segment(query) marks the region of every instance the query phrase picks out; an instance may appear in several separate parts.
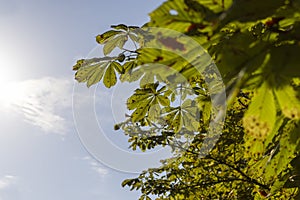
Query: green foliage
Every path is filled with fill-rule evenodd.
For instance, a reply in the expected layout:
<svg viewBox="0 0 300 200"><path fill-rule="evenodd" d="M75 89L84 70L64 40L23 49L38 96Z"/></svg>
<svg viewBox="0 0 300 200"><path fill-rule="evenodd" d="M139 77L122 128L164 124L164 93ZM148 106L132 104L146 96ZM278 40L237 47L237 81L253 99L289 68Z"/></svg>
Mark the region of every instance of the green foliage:
<svg viewBox="0 0 300 200"><path fill-rule="evenodd" d="M96 37L97 42L103 46L104 57L79 60L73 68L76 72L75 77L78 82L86 82L88 87L103 80L104 85L109 88L115 85L118 78L122 82L139 82L139 86L127 100L127 108L131 112L127 120L114 126L116 130L122 129L128 137L129 147L134 150L138 148L144 151L160 146L171 146L174 156L162 161L162 167L145 170L137 178L125 180L121 185L142 191L141 199L151 199L151 194L159 199L300 199L300 72L299 68L300 36L300 0L261 1L255 0L168 0L150 14L150 21L141 28L122 24L111 27L112 29ZM225 85L227 96L227 109L222 134L215 146L205 157L199 157L203 148L208 145L210 123L219 113L212 109L213 97L221 91L222 81ZM189 36L206 50L202 50L184 37L173 36L171 30L175 30ZM223 80L218 80L218 74L212 68L214 62L218 67ZM147 31L149 27L167 28L156 32ZM135 48L125 49L129 41ZM207 51L213 60L205 56ZM109 56L117 52L117 56ZM162 35L162 30L168 34Z"/></svg>

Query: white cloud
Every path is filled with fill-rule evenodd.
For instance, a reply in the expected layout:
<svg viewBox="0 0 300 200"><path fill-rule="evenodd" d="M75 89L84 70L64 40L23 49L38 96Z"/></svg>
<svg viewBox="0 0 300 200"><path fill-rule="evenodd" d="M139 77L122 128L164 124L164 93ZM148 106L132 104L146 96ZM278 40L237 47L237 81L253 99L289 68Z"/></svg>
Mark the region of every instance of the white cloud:
<svg viewBox="0 0 300 200"><path fill-rule="evenodd" d="M4 96L0 101L1 104L6 106L9 110L13 110L23 115L25 121L42 129L43 131L61 134L65 134L67 130L68 126L68 122L66 119L69 114L71 118L71 111L65 112L66 110L71 108L72 104L72 89L73 83L72 78L65 78L43 77L45 78L38 79L28 80L20 82L15 82L9 85Z"/></svg>
<svg viewBox="0 0 300 200"><path fill-rule="evenodd" d="M92 170L93 170L98 174L103 177L104 176L108 175L109 172L107 168L100 163L96 161L92 158L88 156L87 156L82 159L88 161L88 163Z"/></svg>
<svg viewBox="0 0 300 200"><path fill-rule="evenodd" d="M4 175L6 176L0 177L0 200L15 200L20 199L20 188L19 177L10 175Z"/></svg>
<svg viewBox="0 0 300 200"><path fill-rule="evenodd" d="M15 184L16 184L17 180L17 177L15 176L7 175L3 177L0 180L0 191L4 190L10 187Z"/></svg>

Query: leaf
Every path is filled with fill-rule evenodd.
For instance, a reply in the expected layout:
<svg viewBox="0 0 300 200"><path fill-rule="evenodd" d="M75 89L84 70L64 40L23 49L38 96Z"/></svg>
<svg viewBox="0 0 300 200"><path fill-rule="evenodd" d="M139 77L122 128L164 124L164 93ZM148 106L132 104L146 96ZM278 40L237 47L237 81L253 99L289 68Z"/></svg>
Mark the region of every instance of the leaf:
<svg viewBox="0 0 300 200"><path fill-rule="evenodd" d="M119 30L123 30L127 31L128 27L126 25L122 24L117 24L119 25L111 25L111 29L112 28Z"/></svg>
<svg viewBox="0 0 300 200"><path fill-rule="evenodd" d="M185 48L183 43L178 42L176 38L168 37L160 37L159 36L158 41L168 48L170 48L172 50L177 50L177 49L181 51L185 51L187 49Z"/></svg>
<svg viewBox="0 0 300 200"><path fill-rule="evenodd" d="M276 2L272 0L267 0L263 1L255 0L249 1L245 0L238 4L235 0L225 18L223 19L223 23L227 23L233 20L237 20L243 22L251 21L255 21L261 19L263 19L273 14L279 7L284 5L285 0L277 0Z"/></svg>
<svg viewBox="0 0 300 200"><path fill-rule="evenodd" d="M135 68L137 65L135 61L128 61L130 62L126 62L123 66L123 67L125 70L125 72L128 72Z"/></svg>
<svg viewBox="0 0 300 200"><path fill-rule="evenodd" d="M161 112L161 108L158 104L154 104L153 106L152 104L149 110L148 117L151 121L156 122L160 117Z"/></svg>
<svg viewBox="0 0 300 200"><path fill-rule="evenodd" d="M81 65L74 68L78 70L77 71L75 75L75 79L79 82L87 82L87 86L89 87L94 84L98 83L102 79L104 71L109 64L110 64L108 60L108 62L102 62L101 60L95 59L89 59L83 60L84 59L77 61L77 64L75 65Z"/></svg>
<svg viewBox="0 0 300 200"><path fill-rule="evenodd" d="M122 49L128 38L127 35L118 35L120 36L116 36L116 37L109 40L104 44L103 51L104 55L108 55L109 54L117 47L120 47L118 48Z"/></svg>
<svg viewBox="0 0 300 200"><path fill-rule="evenodd" d="M143 73L139 70L135 70L138 72L133 71L133 69L137 67L137 63L134 61L130 61L128 62L127 62L123 65L124 71L125 69L124 74L121 74L120 79L121 82L127 81L130 82L137 81Z"/></svg>
<svg viewBox="0 0 300 200"><path fill-rule="evenodd" d="M160 107L158 103L158 98L157 91L158 83L150 83L144 85L143 88L137 89L136 89L134 94L130 97L128 98L127 103L127 107L130 111L131 110L135 109L131 116L132 121L135 122L142 120L146 115L148 112L148 119L155 121L159 119L160 111Z"/></svg>
<svg viewBox="0 0 300 200"><path fill-rule="evenodd" d="M77 60L76 64L73 66L73 70L78 70L81 66L82 68L83 63L84 65L85 60L83 59L79 59L81 60Z"/></svg>
<svg viewBox="0 0 300 200"><path fill-rule="evenodd" d="M177 133L180 131L183 125L183 121L182 114L181 112L177 112L177 113L174 118L171 124L171 125L174 129L174 132Z"/></svg>
<svg viewBox="0 0 300 200"><path fill-rule="evenodd" d="M139 104L143 104L144 100L149 98L150 96L151 98L151 94L145 93L141 93L143 94L136 94L132 95L129 99L128 97L127 104L127 108L130 110L132 110L137 108L141 105Z"/></svg>
<svg viewBox="0 0 300 200"><path fill-rule="evenodd" d="M282 134L281 133L280 144L279 149L277 154L271 160L266 167L264 171L264 176L266 179L268 181L276 179L279 175L282 172L287 169L289 164L295 156L297 146L300 144L300 138L299 134L300 128L295 122L291 121L285 126L285 127Z"/></svg>
<svg viewBox="0 0 300 200"><path fill-rule="evenodd" d="M96 40L99 44L103 44L113 37L118 34L123 33L122 31L121 31L110 30L102 34L96 36Z"/></svg>
<svg viewBox="0 0 300 200"><path fill-rule="evenodd" d="M148 26L156 27L156 26L168 28L184 33L188 28L191 23L199 23L203 20L204 14L197 11L191 9L187 12L188 8L185 4L183 0L179 0L177 1L168 1L164 2L161 6L156 9L151 13L150 12L151 21ZM176 16L169 12L173 11L172 10L177 12Z"/></svg>
<svg viewBox="0 0 300 200"><path fill-rule="evenodd" d="M285 116L291 119L298 120L300 119L300 93L295 90L294 90L292 86L288 84L285 85L276 89L275 90L275 94L276 96L282 112Z"/></svg>
<svg viewBox="0 0 300 200"><path fill-rule="evenodd" d="M150 83L154 83L154 75L151 73L145 73L141 80L140 81L140 87L144 87L145 85Z"/></svg>
<svg viewBox="0 0 300 200"><path fill-rule="evenodd" d="M117 83L117 79L114 68L112 65L109 65L109 66L106 71L104 77L103 82L106 87L109 88L113 86Z"/></svg>
<svg viewBox="0 0 300 200"><path fill-rule="evenodd" d="M200 125L198 121L197 122L197 117L196 117L190 113L188 112L183 112L183 123L187 130L192 131L198 131L198 129Z"/></svg>
<svg viewBox="0 0 300 200"><path fill-rule="evenodd" d="M100 64L88 78L87 85L89 87L94 84L99 83L102 78L104 73L105 67L106 66L102 66L102 68Z"/></svg>
<svg viewBox="0 0 300 200"><path fill-rule="evenodd" d="M163 106L169 106L170 105L170 101L168 97L160 95L158 95L157 98L159 103Z"/></svg>
<svg viewBox="0 0 300 200"><path fill-rule="evenodd" d="M114 62L114 60L111 64L116 71L120 74L123 74L124 72L124 70L122 66L117 62Z"/></svg>
<svg viewBox="0 0 300 200"><path fill-rule="evenodd" d="M75 77L75 79L79 82L83 82L87 81L92 74L99 68L100 68L101 65L99 64L91 66L90 66L83 68L82 68L76 72Z"/></svg>
<svg viewBox="0 0 300 200"><path fill-rule="evenodd" d="M245 145L248 150L246 152L254 155L261 156L264 150L264 141L273 129L276 119L276 110L274 98L272 90L271 91L266 82L257 90L257 94L253 98L250 104L248 109L243 118L243 125L245 129L246 133L245 139L246 141Z"/></svg>
<svg viewBox="0 0 300 200"><path fill-rule="evenodd" d="M190 99L188 99L183 102L181 107L183 116L183 123L186 128L190 131L197 131L200 125L199 122L200 121L199 116L200 112L198 108L197 107L196 103Z"/></svg>
<svg viewBox="0 0 300 200"><path fill-rule="evenodd" d="M132 122L137 122L143 119L147 113L150 107L150 106L152 99L147 99L145 100L139 104L139 105L134 111L131 116Z"/></svg>

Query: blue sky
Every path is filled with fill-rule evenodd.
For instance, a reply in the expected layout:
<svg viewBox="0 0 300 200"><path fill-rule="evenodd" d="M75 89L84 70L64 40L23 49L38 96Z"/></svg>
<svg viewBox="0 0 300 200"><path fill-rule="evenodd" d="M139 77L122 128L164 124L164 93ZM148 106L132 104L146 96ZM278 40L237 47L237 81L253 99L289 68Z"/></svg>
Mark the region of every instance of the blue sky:
<svg viewBox="0 0 300 200"><path fill-rule="evenodd" d="M120 110L112 111L107 107L112 97L121 93L111 90L105 90L101 86L88 89L82 85L75 85L75 93L83 97L75 99L75 115L72 108L72 102L74 82L71 69L76 60L87 56L96 45L95 36L107 30L111 24L124 23L130 25L141 25L148 21L147 14L157 7L163 1L135 0L126 1L120 0L101 1L97 0L51 1L41 0L0 0L0 92L0 123L1 127L0 136L0 200L80 200L85 199L128 200L137 199L138 193L121 188L120 184L123 179L137 176L132 173L125 173L124 171L136 172L151 164L152 158L150 154L143 156L124 150L125 138L110 129L115 121L111 116L119 114ZM108 136L109 144L119 145L123 152L133 160L127 160L117 151L95 147L96 155L92 155L80 140L78 135L85 135L84 130L88 133L97 134L98 128L93 129L97 120L104 133L116 136ZM95 114L88 111L93 93L96 92ZM106 161L101 164L95 158ZM73 113L76 119L74 124Z"/></svg>

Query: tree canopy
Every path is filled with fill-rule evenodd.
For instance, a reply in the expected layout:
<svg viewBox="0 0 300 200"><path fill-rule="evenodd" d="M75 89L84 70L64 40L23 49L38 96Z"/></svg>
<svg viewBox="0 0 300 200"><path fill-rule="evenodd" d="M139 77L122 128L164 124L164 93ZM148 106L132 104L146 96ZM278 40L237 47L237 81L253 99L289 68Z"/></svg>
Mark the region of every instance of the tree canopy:
<svg viewBox="0 0 300 200"><path fill-rule="evenodd" d="M107 88L115 86L117 82L139 82L139 86L127 100L128 115L126 120L115 125L116 130L121 129L128 136L129 148L145 151L161 146L170 146L173 151L173 157L161 161L161 167L145 169L137 178L124 180L123 185L142 192L140 200L148 200L154 197L158 200L172 199L300 199L300 59L300 0L169 0L150 13L150 21L141 27L120 24L111 26L111 29L97 36L96 41L103 46L104 57L78 60L72 69L76 71L75 77L78 82L85 82L89 87L102 81Z"/></svg>

